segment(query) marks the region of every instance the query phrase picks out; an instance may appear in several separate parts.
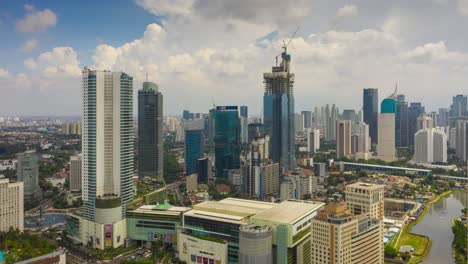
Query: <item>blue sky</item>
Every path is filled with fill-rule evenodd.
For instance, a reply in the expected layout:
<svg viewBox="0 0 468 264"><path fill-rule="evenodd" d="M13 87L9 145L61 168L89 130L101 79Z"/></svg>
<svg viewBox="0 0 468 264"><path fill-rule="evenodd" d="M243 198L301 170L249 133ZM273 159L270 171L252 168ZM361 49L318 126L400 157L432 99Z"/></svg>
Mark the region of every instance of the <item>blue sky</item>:
<svg viewBox="0 0 468 264"><path fill-rule="evenodd" d="M248 105L251 113L260 113L263 91L262 74L270 70L276 55L280 53L283 40L288 40L294 30L300 25L300 30L291 43L292 69L295 74L296 111L309 110L325 104L336 104L342 109L360 109L362 105L362 87L377 87L381 98L391 94L395 83L410 102L421 101L429 111L449 107L453 94L468 93L468 35L465 30L468 23L468 0L399 0L387 1L357 0L206 0L30 1L0 0L0 116L8 115L81 114L81 68L86 65L96 69L124 71L134 76L134 91L138 90L147 73L150 79L158 83L165 99L164 114L175 115L186 109L196 112L207 112L213 101L219 105Z"/></svg>
<svg viewBox="0 0 468 264"><path fill-rule="evenodd" d="M0 21L2 21L0 32L6 41L0 41L0 54L1 58L0 67L8 67L13 70L21 71L23 66L23 60L27 58L58 46L72 46L81 56L83 65L91 64L90 57L95 47L102 43L118 46L141 36L141 30L151 23L159 23L160 20L131 1L118 0L114 1L94 1L90 0L70 1L18 1L14 0L4 1L0 0ZM57 14L58 24L44 32L30 33L19 32L15 30L15 21L25 16L29 12L24 8L24 4L32 4L37 10L49 9ZM31 38L35 38L39 41L38 48L29 53L19 52L18 48L22 43Z"/></svg>

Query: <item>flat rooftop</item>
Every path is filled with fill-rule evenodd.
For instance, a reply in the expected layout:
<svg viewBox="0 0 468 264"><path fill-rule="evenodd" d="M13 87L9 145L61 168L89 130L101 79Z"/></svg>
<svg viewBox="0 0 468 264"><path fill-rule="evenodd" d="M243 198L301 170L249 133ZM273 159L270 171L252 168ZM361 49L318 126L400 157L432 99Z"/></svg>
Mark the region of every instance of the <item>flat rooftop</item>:
<svg viewBox="0 0 468 264"><path fill-rule="evenodd" d="M191 210L191 208L187 207L174 206L164 205L166 206L152 205L144 205L136 209L130 211L128 212L136 213L140 213L158 215L166 214L175 215Z"/></svg>
<svg viewBox="0 0 468 264"><path fill-rule="evenodd" d="M217 213L236 216L246 217L258 214L263 212L276 206L277 205L273 203L265 202L251 200L231 198L227 198L220 201L206 201L199 204L194 205L193 208L195 210Z"/></svg>
<svg viewBox="0 0 468 264"><path fill-rule="evenodd" d="M184 212L184 217L188 217L188 216L205 219L215 221L232 223L241 225L247 223L247 221L245 221L246 217L223 213L212 212L208 211L195 210L191 210L185 213Z"/></svg>
<svg viewBox="0 0 468 264"><path fill-rule="evenodd" d="M288 224L292 224L306 216L316 211L324 205L324 203L318 202L309 201L293 200L287 200L267 210L252 217L252 219L264 220L268 221L281 223Z"/></svg>
<svg viewBox="0 0 468 264"><path fill-rule="evenodd" d="M369 190L374 190L386 187L383 185L374 184L361 182L357 182L352 184L346 185L346 188L357 188Z"/></svg>

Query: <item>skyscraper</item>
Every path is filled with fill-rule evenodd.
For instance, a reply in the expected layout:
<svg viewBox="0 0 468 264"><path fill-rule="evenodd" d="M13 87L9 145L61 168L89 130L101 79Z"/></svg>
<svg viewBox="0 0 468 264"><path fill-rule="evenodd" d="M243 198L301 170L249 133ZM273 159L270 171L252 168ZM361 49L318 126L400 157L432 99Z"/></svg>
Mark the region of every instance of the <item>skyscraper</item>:
<svg viewBox="0 0 468 264"><path fill-rule="evenodd" d="M24 182L24 201L27 202L40 201L42 194L39 184L39 157L36 152L31 150L17 155L17 177L18 181Z"/></svg>
<svg viewBox="0 0 468 264"><path fill-rule="evenodd" d="M438 111L437 126L439 126L444 127L449 126L449 109L445 108L439 108Z"/></svg>
<svg viewBox="0 0 468 264"><path fill-rule="evenodd" d="M83 160L82 179L83 183L82 195L83 203L82 214L84 221L82 233L83 244L102 249L109 247L118 247L123 245L126 235L125 217L127 204L133 197L134 147L133 104L133 77L121 72L99 71L89 69L85 67L83 71L83 117L82 150Z"/></svg>
<svg viewBox="0 0 468 264"><path fill-rule="evenodd" d="M443 162L447 162L447 138L446 134L442 131L438 129L432 128L425 128L418 131L415 135L415 148L414 160L417 162L424 163Z"/></svg>
<svg viewBox="0 0 468 264"><path fill-rule="evenodd" d="M184 146L185 160L185 171L187 176L197 172L197 161L203 157L203 142L204 144L203 130L199 128L187 128L185 131L185 142Z"/></svg>
<svg viewBox="0 0 468 264"><path fill-rule="evenodd" d="M78 192L81 191L82 181L82 158L81 154L76 156L71 156L70 159L70 191Z"/></svg>
<svg viewBox="0 0 468 264"><path fill-rule="evenodd" d="M306 138L307 136L307 151L312 154L316 153L320 147L320 130L318 129L309 129L308 128Z"/></svg>
<svg viewBox="0 0 468 264"><path fill-rule="evenodd" d="M461 94L453 97L453 102L450 108L450 117L454 118L465 117L463 116L468 116L468 100L466 95L461 95Z"/></svg>
<svg viewBox="0 0 468 264"><path fill-rule="evenodd" d="M240 132L241 142L242 144L249 143L248 138L248 118L242 117L239 118L240 122Z"/></svg>
<svg viewBox="0 0 468 264"><path fill-rule="evenodd" d="M304 120L302 115L297 113L294 116L295 120L294 118L295 133L302 132L303 132L304 128Z"/></svg>
<svg viewBox="0 0 468 264"><path fill-rule="evenodd" d="M351 121L349 120L337 120L336 123L336 155L338 159L340 159L344 157L349 157L351 154Z"/></svg>
<svg viewBox="0 0 468 264"><path fill-rule="evenodd" d="M377 121L378 117L378 89L374 88L365 88L363 91L363 104L364 122L369 125L369 132L371 139L371 144L377 144L378 136L378 125Z"/></svg>
<svg viewBox="0 0 468 264"><path fill-rule="evenodd" d="M417 119L423 112L423 108L421 103L417 102L412 102L409 107L408 110L408 131L409 147L415 146L414 145L414 136L415 134L418 130L417 123Z"/></svg>
<svg viewBox="0 0 468 264"><path fill-rule="evenodd" d="M271 157L274 163L280 162L282 170L288 170L296 168L295 151L294 102L293 88L294 80L294 74L290 72L290 67L291 57L287 52L285 47L284 51L281 55L281 62L279 66L277 65L272 67L272 72L264 73L264 81L265 85L264 96L264 124L265 132L270 135L271 145Z"/></svg>
<svg viewBox="0 0 468 264"><path fill-rule="evenodd" d="M0 232L8 232L10 228L18 229L21 233L24 229L24 187L24 182L15 182L8 179L0 179Z"/></svg>
<svg viewBox="0 0 468 264"><path fill-rule="evenodd" d="M391 161L395 160L395 125L396 117L395 119L397 109L396 100L396 90L393 94L383 100L381 104L381 113L379 114L378 125L378 154L379 158L385 161Z"/></svg>
<svg viewBox="0 0 468 264"><path fill-rule="evenodd" d="M240 137L240 126L238 108L237 106L217 106L214 112L215 130L214 142L215 144L215 159L216 177L221 178L227 178L227 170L236 169L240 169L240 150L241 146Z"/></svg>
<svg viewBox="0 0 468 264"><path fill-rule="evenodd" d="M333 104L330 111L328 104L326 107L325 112L326 118L325 125L326 123L325 132L325 139L329 141L335 141L336 139L336 122L339 118L339 109Z"/></svg>
<svg viewBox="0 0 468 264"><path fill-rule="evenodd" d="M303 118L304 129L305 128L311 128L312 126L312 112L310 111L302 111L301 114Z"/></svg>
<svg viewBox="0 0 468 264"><path fill-rule="evenodd" d="M163 130L163 95L158 90L158 86L152 82L143 82L143 88L138 91L138 175L140 179L146 176L155 177L163 177Z"/></svg>
<svg viewBox="0 0 468 264"><path fill-rule="evenodd" d="M397 103L396 124L396 147L399 148L407 148L409 145L409 139L408 108L408 103L403 101L398 101Z"/></svg>
<svg viewBox="0 0 468 264"><path fill-rule="evenodd" d="M201 158L197 160L197 164L198 182L201 183L208 183L208 182L211 178L211 163L209 159L210 158Z"/></svg>
<svg viewBox="0 0 468 264"><path fill-rule="evenodd" d="M356 148L355 150L356 158L360 158L365 159L369 158L370 154L369 153L371 149L371 143L369 135L369 126L363 122L360 122L357 127L357 131L355 133L356 138L357 136Z"/></svg>
<svg viewBox="0 0 468 264"><path fill-rule="evenodd" d="M456 124L456 155L460 160L467 161L468 159L468 121L466 120L458 120Z"/></svg>
<svg viewBox="0 0 468 264"><path fill-rule="evenodd" d="M357 118L356 113L354 109L346 109L342 111L344 112L343 113L341 119L344 120L349 120L353 123L355 123L357 122Z"/></svg>
<svg viewBox="0 0 468 264"><path fill-rule="evenodd" d="M264 125L261 123L252 123L248 124L248 143L251 143L253 139L264 134Z"/></svg>
<svg viewBox="0 0 468 264"><path fill-rule="evenodd" d="M244 118L248 118L248 106L240 106L240 116Z"/></svg>

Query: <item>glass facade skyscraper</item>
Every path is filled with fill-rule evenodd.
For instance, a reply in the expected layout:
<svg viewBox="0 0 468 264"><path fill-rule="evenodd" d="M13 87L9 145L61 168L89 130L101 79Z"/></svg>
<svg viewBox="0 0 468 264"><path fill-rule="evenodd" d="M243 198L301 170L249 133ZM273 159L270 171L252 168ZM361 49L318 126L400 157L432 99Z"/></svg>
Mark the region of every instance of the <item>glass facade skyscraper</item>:
<svg viewBox="0 0 468 264"><path fill-rule="evenodd" d="M143 89L138 91L138 175L140 179L146 176L154 177L156 176L163 177L163 134L162 130L163 124L163 95L158 91L158 87L155 83L149 82L143 82Z"/></svg>
<svg viewBox="0 0 468 264"><path fill-rule="evenodd" d="M295 137L294 114L294 98L293 94L294 74L290 72L291 55L287 54L286 49L281 55L281 62L279 66L277 65L272 67L272 72L264 73L264 81L265 85L264 98L264 130L266 134L270 135L270 156L274 163L280 162L282 170L291 170L296 167L295 152Z"/></svg>
<svg viewBox="0 0 468 264"><path fill-rule="evenodd" d="M240 151L241 147L240 136L240 126L239 115L237 106L217 106L213 112L215 128L214 140L215 146L215 159L216 177L221 178L227 178L227 170L236 169L240 169Z"/></svg>
<svg viewBox="0 0 468 264"><path fill-rule="evenodd" d="M408 146L410 147L414 146L414 136L418 129L417 128L417 118L422 114L424 110L421 103L417 102L412 102L409 107L408 110Z"/></svg>
<svg viewBox="0 0 468 264"><path fill-rule="evenodd" d="M409 146L409 136L408 125L409 127L408 120L408 103L403 101L398 101L400 102L397 102L396 125L396 146L399 148L405 148Z"/></svg>
<svg viewBox="0 0 468 264"><path fill-rule="evenodd" d="M378 89L374 88L365 88L363 91L363 116L364 122L369 125L369 136L370 134L372 144L377 144L378 138L378 126L377 122L378 116Z"/></svg>
<svg viewBox="0 0 468 264"><path fill-rule="evenodd" d="M197 160L203 157L203 148L204 138L202 129L186 129L185 132L185 171L187 176L197 172Z"/></svg>

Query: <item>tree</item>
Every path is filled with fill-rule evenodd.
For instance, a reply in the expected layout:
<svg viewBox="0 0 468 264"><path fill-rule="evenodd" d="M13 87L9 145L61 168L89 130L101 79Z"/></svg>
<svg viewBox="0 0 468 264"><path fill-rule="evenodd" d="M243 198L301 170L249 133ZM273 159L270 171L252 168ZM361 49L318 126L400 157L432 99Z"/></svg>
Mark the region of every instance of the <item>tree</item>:
<svg viewBox="0 0 468 264"><path fill-rule="evenodd" d="M407 261L411 259L411 254L407 252L401 254L401 258L405 261Z"/></svg>
<svg viewBox="0 0 468 264"><path fill-rule="evenodd" d="M462 214L467 215L468 213L468 208L465 208L461 209Z"/></svg>
<svg viewBox="0 0 468 264"><path fill-rule="evenodd" d="M387 244L384 249L385 257L388 258L394 258L398 255L398 251L394 248L388 244Z"/></svg>

